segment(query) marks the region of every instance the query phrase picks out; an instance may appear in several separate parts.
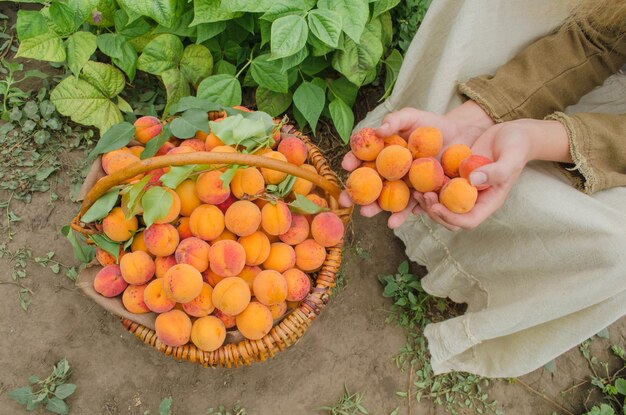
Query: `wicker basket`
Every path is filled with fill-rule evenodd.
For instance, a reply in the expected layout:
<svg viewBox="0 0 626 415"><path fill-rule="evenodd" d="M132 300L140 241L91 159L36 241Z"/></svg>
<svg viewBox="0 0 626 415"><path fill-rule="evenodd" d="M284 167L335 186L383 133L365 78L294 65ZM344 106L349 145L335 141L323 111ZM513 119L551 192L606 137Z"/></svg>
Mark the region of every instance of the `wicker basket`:
<svg viewBox="0 0 626 415"><path fill-rule="evenodd" d="M270 332L260 340L243 340L225 344L213 352L206 352L198 349L191 343L178 347L170 347L161 343L152 329L126 318L121 319L124 327L145 343L176 359L199 363L204 366L225 367L248 365L257 361L262 361L285 349L298 341L327 303L341 262L343 246L343 241L336 246L328 248L325 261L321 269L317 272L316 281L311 292L301 303L299 307L288 313L280 322L276 323ZM85 197L79 213L71 222L72 228L87 237L97 231L93 224L85 224L81 222L81 217L97 199L113 187L139 174L163 167L196 164L207 164L244 165L269 168L287 173L310 181L323 190L330 209L338 215L347 226L353 209L341 209L337 203L340 191L339 180L320 151L307 137L290 126L285 126L282 133L297 136L308 145L308 162L316 168L317 174L286 162L249 154L201 152L161 156L143 160L121 171L116 172L101 179L92 187ZM209 119L214 119L226 115L220 112L209 112Z"/></svg>

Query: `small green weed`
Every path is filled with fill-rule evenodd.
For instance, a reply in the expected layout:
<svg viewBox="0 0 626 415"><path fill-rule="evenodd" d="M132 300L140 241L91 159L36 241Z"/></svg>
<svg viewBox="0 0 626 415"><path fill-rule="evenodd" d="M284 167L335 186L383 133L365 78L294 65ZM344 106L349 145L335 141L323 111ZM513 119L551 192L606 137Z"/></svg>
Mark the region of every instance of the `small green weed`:
<svg viewBox="0 0 626 415"><path fill-rule="evenodd" d="M159 415L171 415L171 411L172 399L171 397L167 397L162 400L159 406Z"/></svg>
<svg viewBox="0 0 626 415"><path fill-rule="evenodd" d="M15 389L9 392L8 396L26 407L27 411L32 411L42 406L49 412L62 415L68 414L69 406L64 400L74 393L76 385L67 382L71 374L69 362L64 358L57 363L52 372L45 380L41 380L36 376L32 374L29 378L30 386L23 387Z"/></svg>
<svg viewBox="0 0 626 415"><path fill-rule="evenodd" d="M370 414L361 404L363 397L363 393L350 393L346 385L344 385L344 395L332 406L323 406L315 409L318 411L322 411L329 415L347 415Z"/></svg>
<svg viewBox="0 0 626 415"><path fill-rule="evenodd" d="M404 54L406 53L413 38L421 24L430 5L433 0L404 0L395 8L391 10L392 17L397 24L394 28L394 41Z"/></svg>
<svg viewBox="0 0 626 415"><path fill-rule="evenodd" d="M497 403L490 400L484 389L491 383L488 379L466 373L457 372L434 376L430 363L430 358L423 333L424 327L433 320L456 314L460 312L453 303L448 302L444 299L431 296L424 291L418 277L410 273L408 260L400 264L396 274L379 276L379 280L384 286L383 296L394 299L387 322L395 322L407 332L407 342L395 359L397 365L402 371L409 367L410 375L409 391L396 392L398 396L406 397L410 415L412 402L428 399L435 405L440 405L450 414L467 413L468 410L483 414L492 413L497 414L501 413L496 408Z"/></svg>
<svg viewBox="0 0 626 415"><path fill-rule="evenodd" d="M240 401L237 401L231 409L227 409L224 405L220 405L216 408L209 408L206 415L247 415L248 413L245 408L241 407Z"/></svg>

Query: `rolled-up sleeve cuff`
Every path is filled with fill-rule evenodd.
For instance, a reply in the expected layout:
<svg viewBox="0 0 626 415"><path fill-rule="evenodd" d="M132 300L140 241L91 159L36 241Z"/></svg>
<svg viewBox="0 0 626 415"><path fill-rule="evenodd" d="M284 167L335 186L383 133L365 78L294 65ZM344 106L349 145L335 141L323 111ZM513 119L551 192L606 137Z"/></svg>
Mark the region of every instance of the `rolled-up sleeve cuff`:
<svg viewBox="0 0 626 415"><path fill-rule="evenodd" d="M490 85L489 80L490 76L485 75L478 77L472 78L465 82L460 82L457 87L458 92L477 103L497 124L515 119L512 115L512 106L503 94L498 93L497 89Z"/></svg>

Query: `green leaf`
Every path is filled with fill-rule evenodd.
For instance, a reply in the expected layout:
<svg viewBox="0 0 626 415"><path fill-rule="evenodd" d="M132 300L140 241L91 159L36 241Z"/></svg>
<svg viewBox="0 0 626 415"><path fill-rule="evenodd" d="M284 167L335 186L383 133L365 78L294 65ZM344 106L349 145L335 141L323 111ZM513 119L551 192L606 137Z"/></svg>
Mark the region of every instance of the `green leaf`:
<svg viewBox="0 0 626 415"><path fill-rule="evenodd" d="M54 62L62 62L66 60L66 52L61 38L52 31L47 31L49 32L28 38L20 42L16 57L29 58L39 60Z"/></svg>
<svg viewBox="0 0 626 415"><path fill-rule="evenodd" d="M193 137L198 130L203 131L208 133L208 117L206 111L199 109L192 108L185 111L181 116L174 119L170 124L170 130L173 135L178 138L184 139Z"/></svg>
<svg viewBox="0 0 626 415"><path fill-rule="evenodd" d="M139 57L137 63L137 68L144 71L152 74L159 75L168 70L177 66L181 59L183 54L183 44L178 36L170 34L161 34L149 42L144 48L142 53Z"/></svg>
<svg viewBox="0 0 626 415"><path fill-rule="evenodd" d="M314 133L316 128L317 122L325 105L325 97L324 90L315 84L308 82L303 82L296 90L293 96L293 101L295 106L301 113L310 125Z"/></svg>
<svg viewBox="0 0 626 415"><path fill-rule="evenodd" d="M396 81L402 64L403 58L399 51L395 48L384 61L386 70L386 75L385 82L384 86L385 92L381 100L386 98L390 95L392 91Z"/></svg>
<svg viewBox="0 0 626 415"><path fill-rule="evenodd" d="M135 131L135 126L127 122L123 122L110 127L101 137L98 141L94 149L89 153L88 158L89 159L99 154L101 154L124 147L133 139Z"/></svg>
<svg viewBox="0 0 626 415"><path fill-rule="evenodd" d="M310 12L307 17L310 31L320 40L331 47L336 48L338 47L339 40L341 33L341 22L334 13L329 10L323 9L318 9Z"/></svg>
<svg viewBox="0 0 626 415"><path fill-rule="evenodd" d="M177 187L192 174L196 165L187 165L185 166L172 166L169 172L161 176L160 180L163 185L173 189L177 188Z"/></svg>
<svg viewBox="0 0 626 415"><path fill-rule="evenodd" d="M162 187L154 186L147 190L143 196L141 202L143 209L143 219L147 227L151 226L155 221L165 217L168 213L174 200L172 194Z"/></svg>
<svg viewBox="0 0 626 415"><path fill-rule="evenodd" d="M322 71L330 66L328 60L322 57L308 56L303 62L299 69L304 73L310 76L316 75Z"/></svg>
<svg viewBox="0 0 626 415"><path fill-rule="evenodd" d="M241 16L241 13L228 11L225 7L222 6L222 0L194 0L194 19L191 24L192 26L204 23L209 23L221 21L227 21ZM224 0L229 1L231 0Z"/></svg>
<svg viewBox="0 0 626 415"><path fill-rule="evenodd" d="M125 82L124 76L121 71L111 65L92 61L88 61L84 66L80 78L86 81L91 85L95 87L108 98L116 97L124 88Z"/></svg>
<svg viewBox="0 0 626 415"><path fill-rule="evenodd" d="M176 19L180 16L185 3L183 0L117 0L117 3L130 14L146 16L151 18L160 24L168 27L172 25Z"/></svg>
<svg viewBox="0 0 626 415"><path fill-rule="evenodd" d="M86 81L70 76L59 83L52 91L50 97L52 102L61 115L69 116L74 122L85 125L93 125L100 129L102 135L109 127L123 121L121 113L115 104L97 88Z"/></svg>
<svg viewBox="0 0 626 415"><path fill-rule="evenodd" d="M114 16L115 30L117 34L129 39L136 38L144 35L150 31L152 27L145 19L140 17L130 21L129 17L126 11L122 9L115 10Z"/></svg>
<svg viewBox="0 0 626 415"><path fill-rule="evenodd" d="M348 143L354 124L354 115L350 107L344 102L339 97L329 103L329 110L333 123L344 143Z"/></svg>
<svg viewBox="0 0 626 415"><path fill-rule="evenodd" d="M401 0L377 0L374 4L374 6L371 19L374 19L385 12L393 8L399 4Z"/></svg>
<svg viewBox="0 0 626 415"><path fill-rule="evenodd" d="M289 92L284 94L272 91L261 86L259 86L256 91L255 96L258 109L267 113L275 117L285 112L292 105L292 94Z"/></svg>
<svg viewBox="0 0 626 415"><path fill-rule="evenodd" d="M214 68L214 74L226 74L235 77L237 71L236 67L232 64L225 60L222 60L218 61Z"/></svg>
<svg viewBox="0 0 626 415"><path fill-rule="evenodd" d="M189 8L178 18L174 20L173 24L167 26L163 25L159 25L154 29L153 33L158 34L162 33L166 33L173 34L180 37L195 37L198 29L194 26L190 26L194 16L193 13L193 9Z"/></svg>
<svg viewBox="0 0 626 415"><path fill-rule="evenodd" d="M82 67L86 64L90 57L95 52L97 45L96 40L96 36L89 32L79 31L70 36L66 41L67 55L67 60L69 68L75 76L79 76Z"/></svg>
<svg viewBox="0 0 626 415"><path fill-rule="evenodd" d="M292 55L300 51L305 46L308 35L308 28L304 18L296 15L290 15L279 18L272 23L271 30L271 58L275 59Z"/></svg>
<svg viewBox="0 0 626 415"><path fill-rule="evenodd" d="M97 37L98 48L105 54L111 57L113 63L126 73L130 80L133 80L135 76L137 64L137 53L134 47L127 41L125 37L118 34L106 33Z"/></svg>
<svg viewBox="0 0 626 415"><path fill-rule="evenodd" d="M171 411L172 399L171 397L167 397L169 398L164 398L161 402L159 406L159 415L171 415Z"/></svg>
<svg viewBox="0 0 626 415"><path fill-rule="evenodd" d="M229 0L222 3L222 8L229 11L234 12L247 12L254 13L263 12L270 8L274 4L275 0Z"/></svg>
<svg viewBox="0 0 626 415"><path fill-rule="evenodd" d="M81 222L88 223L93 222L101 219L107 216L116 204L119 194L119 189L114 189L116 190L111 190L103 195L97 200L91 206L85 213L81 218Z"/></svg>
<svg viewBox="0 0 626 415"><path fill-rule="evenodd" d="M121 111L129 114L133 114L134 112L132 108L128 102L123 99L119 94L116 98L117 100L117 105L120 110Z"/></svg>
<svg viewBox="0 0 626 415"><path fill-rule="evenodd" d="M227 24L225 21L218 21L220 22L204 23L197 25L197 34L196 43L201 43L214 37L218 35L223 32L226 28Z"/></svg>
<svg viewBox="0 0 626 415"><path fill-rule="evenodd" d="M311 200L300 194L296 194L296 199L288 204L291 210L295 210L297 213L306 214L317 214L325 209L312 202Z"/></svg>
<svg viewBox="0 0 626 415"><path fill-rule="evenodd" d="M620 378L619 378L615 380L615 387L618 393L622 395L626 395L626 379Z"/></svg>
<svg viewBox="0 0 626 415"><path fill-rule="evenodd" d="M388 50L393 41L393 37L394 35L393 30L393 26L391 14L388 11L379 16L379 18L381 25L381 41L385 50Z"/></svg>
<svg viewBox="0 0 626 415"><path fill-rule="evenodd" d="M23 405L25 405L32 400L33 392L31 387L22 387L13 390L8 393L8 396L12 399Z"/></svg>
<svg viewBox="0 0 626 415"><path fill-rule="evenodd" d="M373 68L374 70L383 53L382 42L370 31L364 31L359 45L350 39L345 39L343 50L339 50L333 55L332 66L354 84L358 86L362 85Z"/></svg>
<svg viewBox="0 0 626 415"><path fill-rule="evenodd" d="M48 398L46 405L46 410L55 414L64 415L68 414L69 406L61 399L55 396Z"/></svg>
<svg viewBox="0 0 626 415"><path fill-rule="evenodd" d="M236 172L241 166L237 165L231 165L229 168L220 175L220 179L224 188L226 188L231 185L230 184Z"/></svg>
<svg viewBox="0 0 626 415"><path fill-rule="evenodd" d="M298 15L303 16L307 10L309 10L316 3L310 4L309 2L301 0L278 0L273 2L273 3L261 17L262 20L272 22L280 18L291 15Z"/></svg>
<svg viewBox="0 0 626 415"><path fill-rule="evenodd" d="M242 95L241 86L238 80L233 76L224 74L210 76L201 81L197 90L197 97L201 98L227 106L233 106L241 104Z"/></svg>
<svg viewBox="0 0 626 415"><path fill-rule="evenodd" d="M335 79L329 83L329 95L332 95L332 97L341 99L345 103L351 108L354 104L359 88L348 80L348 79L342 76L342 77Z"/></svg>
<svg viewBox="0 0 626 415"><path fill-rule="evenodd" d="M361 36L369 17L369 6L365 1L343 0L320 0L317 6L321 9L328 9L336 13L342 22L342 31L357 43L362 42Z"/></svg>
<svg viewBox="0 0 626 415"><path fill-rule="evenodd" d="M203 79L211 74L213 67L213 58L209 49L202 45L196 44L189 44L184 50L180 63L180 70L191 83L198 84Z"/></svg>
<svg viewBox="0 0 626 415"><path fill-rule="evenodd" d="M140 157L142 160L154 156L170 137L171 133L170 132L169 124L165 124L160 134L148 141L143 152L141 153Z"/></svg>
<svg viewBox="0 0 626 415"><path fill-rule="evenodd" d="M92 246L84 242L82 238L79 240L73 230L70 226L64 226L61 231L62 235L67 238L70 243L72 247L75 259L79 261L84 263L88 263L92 261L95 255L95 248Z"/></svg>
<svg viewBox="0 0 626 415"><path fill-rule="evenodd" d="M121 207L125 214L126 219L129 220L138 213L140 205L141 198L147 189L146 186L151 179L151 175L146 175L139 181L130 186L125 187L122 191Z"/></svg>
<svg viewBox="0 0 626 415"><path fill-rule="evenodd" d="M22 42L27 39L48 33L49 29L44 16L38 11L34 11L18 10L17 15L16 30L18 35L18 39Z"/></svg>
<svg viewBox="0 0 626 415"><path fill-rule="evenodd" d="M307 47L305 47L295 54L278 60L281 64L281 70L282 76L285 76L285 73L290 69L300 65L309 55L309 51Z"/></svg>
<svg viewBox="0 0 626 415"><path fill-rule="evenodd" d="M73 7L68 4L63 3L59 1L56 1L51 3L49 10L50 19L52 23L52 26L59 35L64 36L68 36L76 30L82 22L81 16L77 14Z"/></svg>
<svg viewBox="0 0 626 415"><path fill-rule="evenodd" d="M405 259L398 267L398 273L401 274L407 274L409 271L409 262L406 260Z"/></svg>
<svg viewBox="0 0 626 415"><path fill-rule="evenodd" d="M58 386L57 386L54 392L55 396L60 399L64 399L68 397L73 394L76 388L76 385L72 384L62 384Z"/></svg>
<svg viewBox="0 0 626 415"><path fill-rule="evenodd" d="M273 91L281 93L288 93L288 79L282 71L281 68L281 61L269 61L270 55L268 54L263 54L254 59L251 64L251 76L260 86Z"/></svg>
<svg viewBox="0 0 626 415"><path fill-rule="evenodd" d="M173 114L185 111L192 108L201 109L208 113L210 111L217 111L222 109L224 107L211 101L191 96L187 96L182 98L175 104L170 107L170 113Z"/></svg>
<svg viewBox="0 0 626 415"><path fill-rule="evenodd" d="M161 79L166 89L167 97L167 104L164 110L164 114L168 114L170 110L170 106L175 104L183 97L190 95L190 88L189 83L185 77L179 69L173 68L162 73L161 74Z"/></svg>

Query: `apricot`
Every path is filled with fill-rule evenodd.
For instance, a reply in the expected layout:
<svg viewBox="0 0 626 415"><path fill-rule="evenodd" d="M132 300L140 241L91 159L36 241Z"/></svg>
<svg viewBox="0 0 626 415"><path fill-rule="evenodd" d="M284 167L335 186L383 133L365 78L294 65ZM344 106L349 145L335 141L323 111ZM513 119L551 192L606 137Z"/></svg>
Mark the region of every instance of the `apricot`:
<svg viewBox="0 0 626 415"><path fill-rule="evenodd" d="M241 199L246 195L256 195L263 192L265 189L265 182L262 174L257 168L253 167L241 168L236 170L231 181L230 186L231 192L237 199Z"/></svg>
<svg viewBox="0 0 626 415"><path fill-rule="evenodd" d="M243 279L248 285L250 289L250 290L252 294L253 288L253 282L256 276L257 275L261 272L261 268L257 266L245 266L244 268L238 276L239 277Z"/></svg>
<svg viewBox="0 0 626 415"><path fill-rule="evenodd" d="M328 203L326 199L325 199L321 196L315 193L311 193L305 196L305 197L311 201L315 204L322 208L328 208Z"/></svg>
<svg viewBox="0 0 626 415"><path fill-rule="evenodd" d="M163 278L167 270L173 266L177 264L176 259L174 255L170 255L166 256L157 256L154 261L155 263L155 274L157 278Z"/></svg>
<svg viewBox="0 0 626 415"><path fill-rule="evenodd" d="M461 177L469 181L469 177L471 172L480 167L484 165L492 163L492 160L486 157L480 155L472 154L463 160L460 164L458 169L460 177ZM489 185L479 185L476 190L483 190L489 187Z"/></svg>
<svg viewBox="0 0 626 415"><path fill-rule="evenodd" d="M408 142L408 148L411 152L414 158L435 157L441 150L443 143L443 138L440 130L434 127L419 127L410 134Z"/></svg>
<svg viewBox="0 0 626 415"><path fill-rule="evenodd" d="M236 316L242 312L249 304L251 297L250 290L247 283L243 279L236 277L227 277L218 283L214 288L212 298L214 306L219 310L230 316Z"/></svg>
<svg viewBox="0 0 626 415"><path fill-rule="evenodd" d="M157 136L161 133L163 126L160 120L153 116L143 116L134 121L135 131L135 138L144 145L153 138Z"/></svg>
<svg viewBox="0 0 626 415"><path fill-rule="evenodd" d="M219 145L221 146L217 146L212 149L211 152L224 153L236 153L237 151L234 147L227 145Z"/></svg>
<svg viewBox="0 0 626 415"><path fill-rule="evenodd" d="M167 155L184 154L194 153L195 151L193 148L185 146L181 147L177 147L170 149L167 153ZM169 167L164 168L168 171L169 171Z"/></svg>
<svg viewBox="0 0 626 415"><path fill-rule="evenodd" d="M346 182L346 190L351 199L355 204L362 205L367 205L373 203L379 196L382 189L382 179L374 169L366 167L359 167L351 173Z"/></svg>
<svg viewBox="0 0 626 415"><path fill-rule="evenodd" d="M160 168L158 169L154 169L145 174L151 177L150 178L148 182L148 185L153 185L158 186L162 185L161 180L161 176L163 176L166 172L164 168Z"/></svg>
<svg viewBox="0 0 626 415"><path fill-rule="evenodd" d="M292 214L292 219L290 228L284 233L279 235L279 238L281 241L290 245L296 245L302 242L308 238L310 231L310 227L309 223L306 218L302 215L298 214Z"/></svg>
<svg viewBox="0 0 626 415"><path fill-rule="evenodd" d="M228 230L239 236L247 236L256 232L260 226L262 218L261 211L255 203L245 200L241 200L233 203L227 210L225 216L225 225Z"/></svg>
<svg viewBox="0 0 626 415"><path fill-rule="evenodd" d="M114 297L122 293L127 288L128 284L124 279L121 272L120 265L112 264L104 267L97 273L94 279L94 290L105 297Z"/></svg>
<svg viewBox="0 0 626 415"><path fill-rule="evenodd" d="M232 328L236 326L236 317L225 314L218 309L215 309L214 313L213 314L214 316L222 321L226 329L228 329Z"/></svg>
<svg viewBox="0 0 626 415"><path fill-rule="evenodd" d="M202 274L192 266L187 264L177 264L167 270L163 279L164 291L168 298L179 303L186 303L192 300L200 294L203 286L203 281Z"/></svg>
<svg viewBox="0 0 626 415"><path fill-rule="evenodd" d="M214 351L220 348L224 342L226 337L226 328L223 322L219 318L212 316L205 316L198 319L193 323L191 331L191 340L198 349L208 352Z"/></svg>
<svg viewBox="0 0 626 415"><path fill-rule="evenodd" d="M308 295L311 289L311 280L305 273L298 269L294 268L284 271L283 275L287 283L287 292L286 301L301 301Z"/></svg>
<svg viewBox="0 0 626 415"><path fill-rule="evenodd" d="M306 272L310 272L318 270L323 264L326 258L326 252L325 248L312 239L308 239L295 246L296 264L299 269Z"/></svg>
<svg viewBox="0 0 626 415"><path fill-rule="evenodd" d="M211 270L220 276L229 277L235 276L239 274L245 266L246 254L243 246L235 241L227 240L223 240L217 242L210 247L209 254L209 262Z"/></svg>
<svg viewBox="0 0 626 415"><path fill-rule="evenodd" d="M253 284L253 291L254 295L258 301L267 306L269 306L280 303L285 301L288 293L288 286L285 277L279 272L272 270L262 270L255 278Z"/></svg>
<svg viewBox="0 0 626 415"><path fill-rule="evenodd" d="M148 252L156 256L166 256L174 254L180 240L178 232L174 226L170 224L153 224L144 230L144 241Z"/></svg>
<svg viewBox="0 0 626 415"><path fill-rule="evenodd" d="M180 310L176 309L160 314L156 317L155 324L155 331L159 341L167 346L174 347L183 346L189 342L192 326L191 320L187 314Z"/></svg>
<svg viewBox="0 0 626 415"><path fill-rule="evenodd" d="M145 150L145 147L143 146L132 146L127 149L129 150L131 154L135 155L135 156L140 158L141 153Z"/></svg>
<svg viewBox="0 0 626 415"><path fill-rule="evenodd" d="M140 161L140 158L129 152L118 152L111 156L107 159L106 163L103 163L103 168L107 174L111 174L124 169L133 164ZM140 178L142 176L135 176Z"/></svg>
<svg viewBox="0 0 626 415"><path fill-rule="evenodd" d="M215 308L212 301L212 297L213 289L208 283L204 282L201 291L199 295L189 302L183 304L182 306L184 311L189 315L195 317L202 317L207 316L212 313Z"/></svg>
<svg viewBox="0 0 626 415"><path fill-rule="evenodd" d="M400 212L406 208L410 199L410 190L407 184L402 180L397 180L393 181L385 181L383 184L383 188L378 199L378 204L382 210L390 212Z"/></svg>
<svg viewBox="0 0 626 415"><path fill-rule="evenodd" d="M228 209L232 204L238 200L238 199L231 194L224 202L215 205L224 215Z"/></svg>
<svg viewBox="0 0 626 415"><path fill-rule="evenodd" d="M354 133L350 138L350 146L353 154L359 159L363 161L371 161L375 160L380 152L384 147L384 141L381 137L377 136L372 128L364 128Z"/></svg>
<svg viewBox="0 0 626 415"><path fill-rule="evenodd" d="M325 247L330 247L339 244L343 238L344 234L344 225L341 219L334 212L321 212L315 216L311 224L311 234L316 242Z"/></svg>
<svg viewBox="0 0 626 415"><path fill-rule="evenodd" d="M149 253L145 244L143 233L143 231L139 232L138 232L134 235L133 240L131 244L131 251L134 252L141 251L145 252L149 254Z"/></svg>
<svg viewBox="0 0 626 415"><path fill-rule="evenodd" d="M177 264L187 264L192 266L200 272L205 271L209 266L209 253L210 247L208 243L201 239L196 237L190 237L180 242L175 252L175 256Z"/></svg>
<svg viewBox="0 0 626 415"><path fill-rule="evenodd" d="M263 168L260 169L266 184L278 184L286 178L287 174L283 172L275 170L261 167ZM262 155L262 157L266 157L272 159L287 162L287 158L282 153L275 151L270 151Z"/></svg>
<svg viewBox="0 0 626 415"><path fill-rule="evenodd" d="M208 269L202 273L203 279L204 281L213 287L214 287L221 281L226 277L219 276L219 275L215 273L209 268L210 269Z"/></svg>
<svg viewBox="0 0 626 415"><path fill-rule="evenodd" d="M406 140L397 134L393 134L389 136L384 138L384 143L385 147L393 145L398 145L402 147L407 148L408 144Z"/></svg>
<svg viewBox="0 0 626 415"><path fill-rule="evenodd" d="M277 150L284 155L288 162L297 166L304 164L307 158L308 154L308 150L306 145L303 141L298 138L294 136L289 136L282 140L279 144Z"/></svg>
<svg viewBox="0 0 626 415"><path fill-rule="evenodd" d="M292 187L292 194L299 194L305 196L309 194L314 188L314 184L309 181L299 177L297 177ZM301 164L300 168L310 171L313 173L318 173L315 167L309 164Z"/></svg>
<svg viewBox="0 0 626 415"><path fill-rule="evenodd" d="M200 174L196 183L196 192L200 200L208 204L218 204L224 202L230 196L230 187L224 187L221 177L222 172L218 170L213 170Z"/></svg>
<svg viewBox="0 0 626 415"><path fill-rule="evenodd" d="M111 159L115 158L117 155L122 154L132 154L128 148L127 147L123 147L118 149L110 151L101 155L101 166L105 173L107 173Z"/></svg>
<svg viewBox="0 0 626 415"><path fill-rule="evenodd" d="M126 242L138 228L138 219L134 216L127 220L121 207L114 207L111 211L102 221L102 225L103 231L107 237L113 241L118 242Z"/></svg>
<svg viewBox="0 0 626 415"><path fill-rule="evenodd" d="M251 302L236 318L236 325L241 334L248 339L253 340L259 340L269 333L273 326L273 319L270 310L263 304L256 302Z"/></svg>
<svg viewBox="0 0 626 415"><path fill-rule="evenodd" d="M459 166L463 160L472 154L471 149L467 146L463 144L454 144L447 147L443 152L441 156L441 164L444 172L447 176L451 178L459 176Z"/></svg>
<svg viewBox="0 0 626 415"><path fill-rule="evenodd" d="M211 151L215 148L224 146L224 143L212 132L206 136L205 141L205 150L207 151Z"/></svg>
<svg viewBox="0 0 626 415"><path fill-rule="evenodd" d="M246 258L245 263L249 266L260 265L266 260L270 253L270 242L267 236L262 231L257 231L250 235L239 238L239 242L244 248Z"/></svg>
<svg viewBox="0 0 626 415"><path fill-rule="evenodd" d="M409 179L414 189L422 193L438 191L441 187L443 185L444 175L443 169L439 161L431 157L426 158L419 158L414 160L409 171Z"/></svg>
<svg viewBox="0 0 626 415"><path fill-rule="evenodd" d="M262 217L261 226L265 232L271 235L279 235L288 231L291 226L292 216L288 205L284 202L278 201L274 204L268 203L261 209Z"/></svg>
<svg viewBox="0 0 626 415"><path fill-rule="evenodd" d="M476 202L478 194L476 187L472 186L469 181L463 178L453 178L443 187L439 193L439 200L446 208L455 213L467 213L473 208Z"/></svg>
<svg viewBox="0 0 626 415"><path fill-rule="evenodd" d="M204 151L205 151L205 144L204 140L192 138L194 139L189 139L183 140L181 144L180 143L180 147L188 147L192 148L195 152Z"/></svg>
<svg viewBox="0 0 626 415"><path fill-rule="evenodd" d="M121 258L125 253L122 246L120 246L118 260L113 255L106 251L96 246L96 256L95 254L97 260L103 267L109 265L116 264Z"/></svg>
<svg viewBox="0 0 626 415"><path fill-rule="evenodd" d="M413 159L410 151L406 148L396 145L390 145L381 151L376 159L376 169L381 176L386 179L391 181L400 179L407 174L411 166Z"/></svg>
<svg viewBox="0 0 626 415"><path fill-rule="evenodd" d="M224 215L220 209L215 206L207 204L204 204L197 207L190 216L189 226L193 235L207 241L213 240L214 239L221 235L225 228L224 221Z"/></svg>
<svg viewBox="0 0 626 415"><path fill-rule="evenodd" d="M176 147L175 146L172 142L167 141L169 142L165 142L161 148L157 151L156 156L160 156L165 155L172 149Z"/></svg>
<svg viewBox="0 0 626 415"><path fill-rule="evenodd" d="M190 221L189 217L184 217L184 216L179 219L177 227L177 230L179 234L179 238L181 241L185 239L193 236L193 235L190 228Z"/></svg>
<svg viewBox="0 0 626 415"><path fill-rule="evenodd" d="M238 240L238 236L232 232L227 229L225 229L219 237L215 238L212 242L216 242L222 240L229 240L236 241Z"/></svg>
<svg viewBox="0 0 626 415"><path fill-rule="evenodd" d="M177 303L173 300L167 298L164 289L163 279L158 278L148 283L144 291L144 303L150 311L157 313L163 313L172 310Z"/></svg>
<svg viewBox="0 0 626 415"><path fill-rule="evenodd" d="M286 302L283 302L276 304L268 307L272 315L272 317L275 321L281 317L286 313L287 309L287 304Z"/></svg>
<svg viewBox="0 0 626 415"><path fill-rule="evenodd" d="M193 180L187 179L179 184L175 191L178 196L180 203L180 215L189 217L194 209L202 204L202 202L199 198L196 192L196 185Z"/></svg>
<svg viewBox="0 0 626 415"><path fill-rule="evenodd" d="M296 259L294 248L282 242L275 242L270 245L270 252L268 258L263 263L263 268L270 270L274 270L279 272L283 272L288 269L293 267L295 265Z"/></svg>
<svg viewBox="0 0 626 415"><path fill-rule="evenodd" d="M122 303L125 309L131 313L136 314L142 314L150 312L150 310L147 306L144 301L144 292L147 284L142 285L129 285L124 291L122 297Z"/></svg>
<svg viewBox="0 0 626 415"><path fill-rule="evenodd" d="M152 258L146 252L140 251L125 254L120 261L120 268L125 281L132 285L141 285L146 283L155 275L155 264Z"/></svg>

